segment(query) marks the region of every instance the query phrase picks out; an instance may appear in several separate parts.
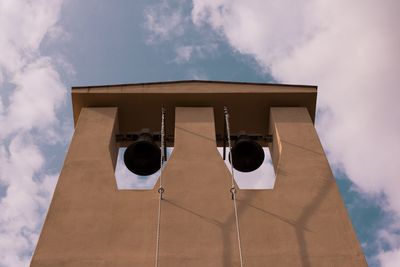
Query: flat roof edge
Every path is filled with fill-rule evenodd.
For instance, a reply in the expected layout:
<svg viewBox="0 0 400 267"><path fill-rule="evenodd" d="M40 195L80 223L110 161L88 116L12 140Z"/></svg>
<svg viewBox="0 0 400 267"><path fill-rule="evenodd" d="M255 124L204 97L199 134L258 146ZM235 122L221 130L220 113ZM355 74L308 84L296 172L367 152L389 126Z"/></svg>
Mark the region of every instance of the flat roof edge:
<svg viewBox="0 0 400 267"><path fill-rule="evenodd" d="M79 86L72 86L71 89L73 90L77 90L95 88L117 87L128 86L137 86L156 85L169 84L190 83L206 83L227 84L250 85L265 85L285 87L303 87L314 88L316 91L318 87L319 86L313 85L287 84L275 83L270 83L248 82L226 81L204 80L178 80L174 81L167 81L155 82L137 83L121 84L101 85Z"/></svg>

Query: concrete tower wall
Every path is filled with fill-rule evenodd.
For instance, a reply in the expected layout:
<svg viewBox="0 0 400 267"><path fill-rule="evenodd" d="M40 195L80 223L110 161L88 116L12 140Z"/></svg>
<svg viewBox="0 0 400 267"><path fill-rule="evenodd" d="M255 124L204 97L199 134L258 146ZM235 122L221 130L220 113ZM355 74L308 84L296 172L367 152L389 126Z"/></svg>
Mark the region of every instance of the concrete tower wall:
<svg viewBox="0 0 400 267"><path fill-rule="evenodd" d="M316 132L308 108L304 107L268 107L268 116L265 120L265 128L274 136L270 148L276 175L276 184L273 190L238 190L238 210L244 265L266 267L308 266L325 267L355 267L367 265ZM119 145L115 141L115 134L119 133L119 107L81 107L75 130L31 265L33 267L63 266L68 267L103 267L154 266L155 261L158 201L157 188L150 190L117 190L114 172ZM161 208L159 267L200 266L240 266L234 211L230 193L231 175L216 148L216 112L214 107L177 107L174 111L174 150L163 172L164 199Z"/></svg>

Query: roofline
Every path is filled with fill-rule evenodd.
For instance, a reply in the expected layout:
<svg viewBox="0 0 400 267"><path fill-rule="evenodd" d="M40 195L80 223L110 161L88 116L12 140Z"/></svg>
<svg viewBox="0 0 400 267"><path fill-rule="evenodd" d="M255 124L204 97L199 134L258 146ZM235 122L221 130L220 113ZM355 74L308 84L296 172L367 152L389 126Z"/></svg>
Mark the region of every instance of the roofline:
<svg viewBox="0 0 400 267"><path fill-rule="evenodd" d="M253 85L266 85L277 86L288 87L286 86L295 87L305 87L314 88L317 90L318 86L314 85L289 84L269 83L247 82L226 81L204 80L177 80L173 81L152 82L140 83L118 84L105 85L101 85L79 86L72 86L71 88L72 90L76 89L95 88L113 87L130 86L141 86L150 85L165 84L188 83L211 83L230 84Z"/></svg>

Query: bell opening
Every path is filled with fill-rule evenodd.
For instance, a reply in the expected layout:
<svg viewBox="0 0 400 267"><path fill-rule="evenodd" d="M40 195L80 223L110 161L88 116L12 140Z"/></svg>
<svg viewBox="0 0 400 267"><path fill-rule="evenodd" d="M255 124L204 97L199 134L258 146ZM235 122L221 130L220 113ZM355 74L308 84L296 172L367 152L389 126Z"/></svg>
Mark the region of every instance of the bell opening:
<svg viewBox="0 0 400 267"><path fill-rule="evenodd" d="M238 138L232 149L232 153L233 167L237 170L243 172L251 172L257 170L261 166L264 161L265 156L264 151L261 145L255 141L250 139L245 136ZM229 158L230 161L230 157Z"/></svg>
<svg viewBox="0 0 400 267"><path fill-rule="evenodd" d="M159 147L153 140L151 135L147 134L142 134L135 142L128 146L124 154L124 161L127 168L132 172L138 175L145 176L151 175L158 171L160 168L161 151Z"/></svg>
<svg viewBox="0 0 400 267"><path fill-rule="evenodd" d="M127 167L124 161L124 157L127 147L120 147L118 151L118 155L115 170L115 177L118 190L153 190L159 178L160 174L160 168L154 173L150 175L139 175L130 171ZM169 158L173 150L173 147L167 147L167 157ZM164 162L165 166L168 164L168 161ZM158 160L158 169L160 164Z"/></svg>
<svg viewBox="0 0 400 267"><path fill-rule="evenodd" d="M234 179L239 189L254 190L269 190L274 188L276 178L269 147L263 147L264 155L264 160L260 167L255 170L251 172L242 172L234 168L235 176L234 174ZM226 166L229 171L231 170L231 165L229 159L229 153L227 150L225 161ZM217 147L222 160L223 156L223 147Z"/></svg>

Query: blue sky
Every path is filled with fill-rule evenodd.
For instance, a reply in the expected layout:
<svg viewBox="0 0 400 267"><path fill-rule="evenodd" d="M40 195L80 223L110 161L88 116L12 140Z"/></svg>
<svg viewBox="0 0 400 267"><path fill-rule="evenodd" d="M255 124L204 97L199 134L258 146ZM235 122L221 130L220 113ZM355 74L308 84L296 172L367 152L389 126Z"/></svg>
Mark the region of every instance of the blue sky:
<svg viewBox="0 0 400 267"><path fill-rule="evenodd" d="M374 0L334 1L312 0L307 1L233 0L110 1L44 0L31 1L1 0L0 5L0 262L1 267L28 265L40 231L73 129L70 95L70 86L195 79L314 84L319 86L317 121L316 126L334 172L346 205L370 266L400 266L400 205L398 159L396 152L400 150L400 112L397 107L400 61L400 35L397 15L400 5L397 0L379 1Z"/></svg>

